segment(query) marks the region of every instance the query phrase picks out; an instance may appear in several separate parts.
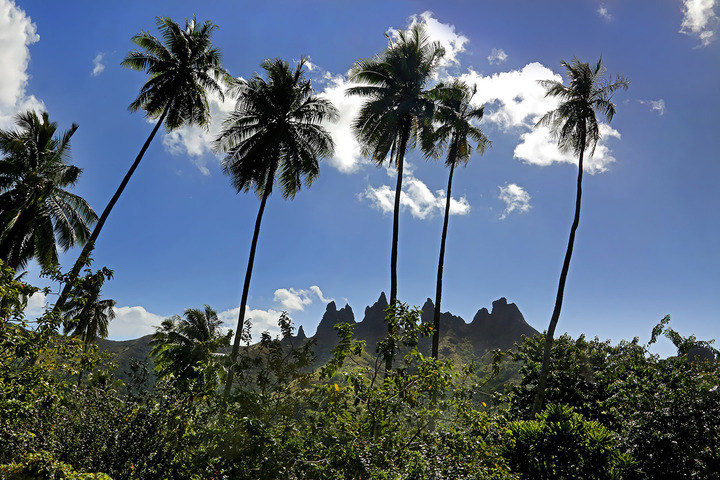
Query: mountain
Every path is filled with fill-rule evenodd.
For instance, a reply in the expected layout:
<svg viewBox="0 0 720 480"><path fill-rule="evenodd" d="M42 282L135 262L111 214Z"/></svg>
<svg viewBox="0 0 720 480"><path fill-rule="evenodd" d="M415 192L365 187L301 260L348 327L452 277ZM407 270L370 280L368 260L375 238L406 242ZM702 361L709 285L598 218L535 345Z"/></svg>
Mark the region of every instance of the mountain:
<svg viewBox="0 0 720 480"><path fill-rule="evenodd" d="M513 303L508 303L505 297L493 302L491 312L486 308L479 309L469 324L464 319L449 312L441 313L440 357L444 359L450 359L458 365L478 360L489 351L496 349L507 349L522 341L523 336L532 336L539 333L526 322L518 307ZM352 308L347 304L339 309L334 301L329 303L313 337L307 337L302 325L292 339L296 346L312 338L316 342L315 351L319 364L327 361L330 357L332 348L337 344L338 339L334 325L342 323L352 324L354 339L365 340L368 352L373 353L377 342L386 335L385 311L388 306L388 301L384 291L374 304L366 307L361 321L357 322ZM123 378L127 377L131 361L135 360L146 363L152 372L152 361L149 357L151 334L137 339L122 341L99 340L100 349L113 353L118 364L118 374ZM434 305L429 297L422 307L421 322L432 323ZM426 355L430 355L430 338L421 340L420 349Z"/></svg>
<svg viewBox="0 0 720 480"><path fill-rule="evenodd" d="M539 332L526 322L521 312L514 303L509 303L504 297L493 302L491 312L486 308L479 309L469 324L464 319L449 312L441 313L440 356L467 363L474 359L478 359L490 350L511 348L514 344L522 341L523 336L533 336ZM365 341L368 350L372 352L379 339L386 335L385 313L388 303L384 291L374 304L365 308L364 317L360 322L356 322L352 309L348 304L338 311L335 301L328 304L315 334L310 338L315 340L318 359L322 361L327 359L333 346L337 344L337 337L334 325L341 323L348 323L353 325L354 338ZM432 300L428 298L422 308L421 322L432 323L434 308ZM430 339L424 339L419 346L425 355L430 353ZM301 341L305 339L305 331L293 338Z"/></svg>

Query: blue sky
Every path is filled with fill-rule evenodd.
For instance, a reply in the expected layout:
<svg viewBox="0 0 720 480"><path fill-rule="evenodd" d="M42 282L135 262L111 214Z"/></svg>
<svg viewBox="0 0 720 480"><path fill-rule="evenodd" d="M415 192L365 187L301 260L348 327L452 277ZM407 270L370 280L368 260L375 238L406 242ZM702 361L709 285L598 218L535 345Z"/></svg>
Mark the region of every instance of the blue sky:
<svg viewBox="0 0 720 480"><path fill-rule="evenodd" d="M72 142L72 162L85 169L77 190L100 212L152 127L141 115L126 111L146 77L119 67L132 35L144 29L154 32L154 16L167 15L178 21L194 14L219 24L214 40L231 75L249 77L266 57L281 57L291 61L309 55L315 89L338 104L341 120L328 127L337 142L336 156L322 162L320 179L290 202L274 194L265 213L249 300L253 323L266 328L285 309L308 333L313 332L329 298L352 306L357 318L389 285L389 258L392 216L385 206L394 189L393 174L362 159L348 127L360 101L343 96L353 61L379 53L387 44L384 32L420 22L449 52L440 76L458 76L478 85L477 101L486 103L488 112L481 126L494 143L484 156L476 156L455 177L445 270L444 308L469 320L479 308L502 296L517 304L530 324L543 331L549 320L572 215L576 170L573 159L558 153L544 131L531 128L537 118L554 105L543 97L537 79L562 78L561 59L604 60L610 72L631 78L630 90L616 94L617 112L587 169L581 219L559 330L617 340L638 335L644 340L663 315L671 313L676 330L704 338L720 338L720 211L717 113L720 109L720 44L717 40L720 9L717 0L513 1L380 2L318 1L290 2L61 2L0 0L0 126L9 127L12 113L27 107L45 108L61 126L81 125ZM112 339L148 334L163 317L208 303L233 324L259 199L234 192L208 145L231 103L211 99L214 120L208 133L192 127L156 138L105 227L95 250L96 266L106 265L116 272L103 294L118 301L118 318L110 328ZM416 306L433 296L447 169L411 151L400 226L399 297ZM77 250L62 257L66 269L75 260Z"/></svg>

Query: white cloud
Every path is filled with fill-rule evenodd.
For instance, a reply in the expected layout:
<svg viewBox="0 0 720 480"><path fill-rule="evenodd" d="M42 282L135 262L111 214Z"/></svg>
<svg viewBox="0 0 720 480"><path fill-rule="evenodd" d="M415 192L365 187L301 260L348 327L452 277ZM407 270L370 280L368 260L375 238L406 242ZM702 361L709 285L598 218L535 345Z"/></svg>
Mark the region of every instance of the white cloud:
<svg viewBox="0 0 720 480"><path fill-rule="evenodd" d="M607 21L611 21L614 17L612 15L604 4L601 4L597 11L598 15Z"/></svg>
<svg viewBox="0 0 720 480"><path fill-rule="evenodd" d="M234 110L235 100L229 95L225 95L223 100L216 94L211 93L207 96L210 113L210 121L208 127L203 127L195 125L185 125L168 133L164 133L163 144L168 152L174 155L188 155L193 163L203 175L209 175L208 160L211 159L219 162L219 157L213 152L212 145L215 139L220 133L225 116Z"/></svg>
<svg viewBox="0 0 720 480"><path fill-rule="evenodd" d="M533 62L518 70L497 73L486 76L471 70L461 75L461 79L470 85L477 85L477 92L473 99L474 104L488 104L488 110L483 118L505 129L513 127L527 127L548 111L554 109L557 105L557 100L545 96L545 89L539 84L537 80L553 80L562 81L562 77L540 63Z"/></svg>
<svg viewBox="0 0 720 480"><path fill-rule="evenodd" d="M38 317L42 315L44 311L46 304L46 295L42 291L38 291L31 295L28 300L26 307L24 311L25 316L30 317Z"/></svg>
<svg viewBox="0 0 720 480"><path fill-rule="evenodd" d="M547 127L535 127L536 122L547 112L556 108L559 101L555 98L545 96L545 88L537 81L542 80L551 80L562 81L562 77L540 63L535 62L527 65L521 69L484 76L472 70L460 77L470 85L475 84L479 89L473 99L473 103L489 105L484 119L507 131L514 130L520 131L519 142L514 151L514 157L530 164L546 166L556 163L571 163L577 165L577 158L570 154L559 151L556 141ZM609 164L616 161L606 143L607 139L611 137L620 138L620 133L605 124L600 124L600 139L593 155L585 154L584 170L592 174L606 171Z"/></svg>
<svg viewBox="0 0 720 480"><path fill-rule="evenodd" d="M314 285L310 287L310 291L312 291L318 298L321 302L325 303L329 303L335 299L324 297L323 293L320 288L316 285Z"/></svg>
<svg viewBox="0 0 720 480"><path fill-rule="evenodd" d="M505 209L499 218L502 220L506 218L511 213L515 211L519 213L525 213L531 209L530 201L531 197L528 192L521 187L514 183L510 183L503 186L498 186L500 193L498 198L505 203Z"/></svg>
<svg viewBox="0 0 720 480"><path fill-rule="evenodd" d="M514 150L514 157L532 165L547 166L557 163L563 163L578 164L578 158L571 153L560 151L556 141L551 135L547 127L537 127L519 136L521 141ZM621 138L620 133L608 125L600 123L600 139L592 156L587 150L584 159L584 171L593 174L601 173L607 171L609 165L615 161L611 151L605 143L608 138Z"/></svg>
<svg viewBox="0 0 720 480"><path fill-rule="evenodd" d="M507 60L508 56L503 49L499 49L493 48L490 55L487 57L489 64L499 64L504 62Z"/></svg>
<svg viewBox="0 0 720 480"><path fill-rule="evenodd" d="M126 306L124 307L114 307L116 317L109 323L108 334L109 338L116 340L128 339L132 339L151 334L155 332L155 327L160 325L163 320L168 317L148 312L143 306Z"/></svg>
<svg viewBox="0 0 720 480"><path fill-rule="evenodd" d="M425 183L411 175L405 175L400 200L401 210L408 210L413 217L422 220L432 218L435 213L443 212L447 198L444 190L438 190L433 193ZM395 190L386 184L379 187L368 186L364 192L360 194L360 198L369 200L371 205L385 214L393 212L394 206ZM470 204L464 196L458 199L451 198L450 215L467 215L470 210Z"/></svg>
<svg viewBox="0 0 720 480"><path fill-rule="evenodd" d="M245 322L249 321L251 325L251 336L254 341L259 341L261 333L266 331L273 336L279 335L280 331L278 325L278 321L282 312L274 309L263 310L261 309L253 309L248 307L245 316ZM226 327L235 331L237 325L237 321L240 309L238 307L218 313L218 317Z"/></svg>
<svg viewBox="0 0 720 480"><path fill-rule="evenodd" d="M334 121L327 121L324 126L330 134L335 144L334 156L327 160L330 165L343 173L355 173L361 165L368 162L362 158L360 146L352 129L352 124L366 100L358 96L346 96L346 89L356 84L351 82L343 75L332 75L326 71L324 80L327 84L326 88L318 95L329 100L338 110L339 117Z"/></svg>
<svg viewBox="0 0 720 480"><path fill-rule="evenodd" d="M284 288L278 289L274 292L274 301L280 304L283 310L290 311L302 311L306 305L309 305L313 303L313 295L315 296L324 303L328 303L333 300L325 298L321 290L318 286L314 285L307 289L296 289L292 288L288 289Z"/></svg>
<svg viewBox="0 0 720 480"><path fill-rule="evenodd" d="M25 94L29 76L27 70L30 59L29 46L39 41L36 26L27 15L10 0L0 0L0 73L0 124L0 128L9 128L13 123L13 117L17 112L30 109L39 110L44 110L44 104L33 96Z"/></svg>
<svg viewBox="0 0 720 480"><path fill-rule="evenodd" d="M95 77L100 75L105 69L106 65L102 63L105 55L103 52L97 54L93 60L93 68L90 74Z"/></svg>
<svg viewBox="0 0 720 480"><path fill-rule="evenodd" d="M445 54L440 65L447 67L453 65L459 65L458 55L466 51L465 46L469 40L466 36L456 33L454 25L442 23L436 19L431 11L426 11L418 15L414 15L410 17L410 22L408 28L418 24L423 26L431 42L438 42L445 49ZM397 39L398 30L392 27L386 32Z"/></svg>
<svg viewBox="0 0 720 480"><path fill-rule="evenodd" d="M718 4L717 0L683 0L682 8L684 17L679 32L684 34L697 36L700 41L700 47L708 46L714 40L718 24L720 23L717 15L714 10Z"/></svg>
<svg viewBox="0 0 720 480"><path fill-rule="evenodd" d="M651 110L658 113L658 115L664 115L666 109L666 105L664 99L660 99L656 100L638 100L638 102L645 105L649 105Z"/></svg>

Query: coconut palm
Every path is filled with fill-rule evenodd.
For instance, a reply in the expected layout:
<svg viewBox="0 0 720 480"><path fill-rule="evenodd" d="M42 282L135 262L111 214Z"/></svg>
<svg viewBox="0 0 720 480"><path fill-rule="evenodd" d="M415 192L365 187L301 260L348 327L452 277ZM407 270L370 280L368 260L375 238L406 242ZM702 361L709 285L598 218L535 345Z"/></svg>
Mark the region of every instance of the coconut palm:
<svg viewBox="0 0 720 480"><path fill-rule="evenodd" d="M64 318L65 322L65 333L79 337L86 346L97 339L107 337L109 322L115 318L115 309L116 301L109 299L100 299L101 287L97 285L84 289L65 304Z"/></svg>
<svg viewBox="0 0 720 480"><path fill-rule="evenodd" d="M613 93L619 89L628 89L629 81L619 76L614 80L610 80L601 58L594 66L575 58L569 63L563 61L561 65L565 68L569 81L567 86L556 80L546 80L539 82L546 88L546 96L556 97L560 102L557 108L547 113L538 121L537 126L546 126L557 139L560 149L578 155L578 174L574 217L559 282L555 304L548 329L546 333L542 366L532 410L533 415L537 414L542 407L550 364L550 356L554 333L559 319L567 276L573 249L576 232L579 224L585 151L591 156L600 137L600 129L596 114L601 114L609 123L614 116L616 109L612 99Z"/></svg>
<svg viewBox="0 0 720 480"><path fill-rule="evenodd" d="M64 251L73 246L85 243L88 238L91 225L97 220L97 216L85 200L65 189L75 185L82 171L79 167L68 164L71 137L79 127L74 124L67 132L57 132L57 122L50 122L47 111L39 115L33 111L28 111L15 116L16 130L0 130L0 258L13 269L24 268L30 259L35 258L44 269L58 264L58 250Z"/></svg>
<svg viewBox="0 0 720 480"><path fill-rule="evenodd" d="M234 89L237 99L235 110L228 115L216 143L217 150L225 154L222 166L238 192L254 190L261 200L255 224L241 300L236 333L230 360L232 367L238 355L255 255L262 217L267 200L277 179L283 197L292 199L304 183L309 186L319 173L318 159L332 155L334 146L330 134L320 125L325 121L335 118L337 114L335 107L327 100L316 96L309 80L304 77L303 67L307 61L303 57L293 71L287 62L280 59L267 60L262 63L267 79L257 74L247 81L238 81ZM234 374L231 366L228 376L225 391L226 398L230 393Z"/></svg>
<svg viewBox="0 0 720 480"><path fill-rule="evenodd" d="M151 347L151 353L160 376L166 376L172 374L183 380L188 380L198 378L199 374L194 368L215 356L220 349L229 346L231 332L224 334L220 328L222 324L215 310L206 304L203 309L186 309L182 317L174 316L164 320L155 333L150 343Z"/></svg>
<svg viewBox="0 0 720 480"><path fill-rule="evenodd" d="M415 25L407 31L399 32L395 41L391 41L387 49L376 57L357 61L351 72L351 80L361 84L347 89L347 94L367 97L354 124L354 129L362 147L364 155L371 157L380 167L388 157L397 170L397 178L395 194L391 251L391 272L390 305L397 301L397 257L399 214L404 162L404 158L408 147L413 145L416 132L432 115L434 105L427 95L427 88L435 73L445 50L437 42L431 43L421 25ZM386 372L392 368L392 354L386 359Z"/></svg>
<svg viewBox="0 0 720 480"><path fill-rule="evenodd" d="M432 357L438 359L438 354L440 327L440 316L444 259L449 216L450 212L452 184L455 167L459 165L465 165L470 159L474 149L481 155L491 143L477 124L482 118L484 113L484 106L477 107L470 104L477 87L471 88L462 81L456 80L449 83L441 83L430 92L430 98L436 101L434 123L437 127L430 130L423 130L423 148L429 156L438 156L443 150L447 150L445 163L450 169L446 194L446 201L437 274L436 295L433 322ZM475 142L475 148L470 143Z"/></svg>
<svg viewBox="0 0 720 480"><path fill-rule="evenodd" d="M227 80L227 74L222 68L220 51L212 46L211 35L218 27L209 21L199 25L195 18L186 21L184 28L167 17L159 17L156 22L162 41L146 31L132 37L132 42L140 48L129 52L121 64L125 67L139 71L145 71L150 77L141 89L139 95L129 106L131 113L143 109L147 118L157 121L136 158L101 215L89 239L70 272L54 309L61 309L81 269L88 261L97 239L109 215L139 164L161 125L170 131L186 124L206 126L210 118L207 95L211 93L223 98L222 79Z"/></svg>

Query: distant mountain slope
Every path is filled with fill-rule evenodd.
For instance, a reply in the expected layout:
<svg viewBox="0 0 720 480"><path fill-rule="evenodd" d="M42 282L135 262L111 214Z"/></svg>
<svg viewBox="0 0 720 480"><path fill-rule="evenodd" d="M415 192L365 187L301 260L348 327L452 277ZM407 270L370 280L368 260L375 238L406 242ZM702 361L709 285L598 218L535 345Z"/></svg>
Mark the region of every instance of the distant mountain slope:
<svg viewBox="0 0 720 480"><path fill-rule="evenodd" d="M492 303L492 312L483 307L477 312L470 323L466 323L461 317L445 312L441 314L440 356L464 363L481 357L487 352L498 348L506 350L522 340L523 336L533 336L539 332L526 322L522 314L514 303L508 303L504 297ZM311 337L316 340L316 353L319 360L324 360L330 355L330 351L337 342L336 332L333 327L339 323L348 323L353 325L355 339L365 340L369 351L373 351L379 339L386 334L385 313L388 303L384 291L373 305L366 307L362 321L356 323L353 311L348 304L338 310L335 302L329 302L315 334ZM429 297L423 306L421 320L425 322L432 322L434 307L433 303ZM423 353L430 354L430 340L427 339L420 344ZM304 330L294 337L299 340L305 340Z"/></svg>
<svg viewBox="0 0 720 480"><path fill-rule="evenodd" d="M457 364L461 364L479 360L484 354L494 349L507 349L522 341L523 336L532 336L539 333L526 322L522 314L514 303L508 303L504 297L493 302L491 312L486 308L480 308L469 324L460 317L444 311L441 315L440 357L449 359ZM330 357L332 347L336 345L338 339L334 326L340 323L353 324L354 338L365 341L369 352L373 353L377 342L386 334L385 313L388 303L384 291L374 304L365 308L363 319L357 323L351 307L347 304L339 310L334 301L329 303L315 333L311 338L316 341L315 352L318 358L318 363L322 363ZM100 348L115 355L118 366L118 373L122 378L129 369L131 360L147 361L151 369L153 360L149 359L151 334L137 339L122 341L101 340L99 344ZM422 322L432 322L434 307L432 300L428 299L422 307ZM293 340L296 345L308 339L304 330L301 326ZM430 351L430 339L423 339L420 350L429 355Z"/></svg>

